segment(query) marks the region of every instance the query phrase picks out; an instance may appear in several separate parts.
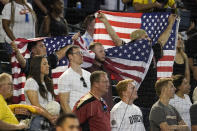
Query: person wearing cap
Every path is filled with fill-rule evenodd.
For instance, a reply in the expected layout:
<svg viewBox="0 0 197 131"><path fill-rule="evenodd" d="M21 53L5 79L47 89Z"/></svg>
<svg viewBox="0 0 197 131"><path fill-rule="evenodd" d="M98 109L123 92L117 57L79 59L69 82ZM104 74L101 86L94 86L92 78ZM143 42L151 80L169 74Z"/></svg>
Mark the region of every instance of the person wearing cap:
<svg viewBox="0 0 197 131"><path fill-rule="evenodd" d="M157 99L156 93L154 89L154 85L157 79L157 71L156 67L157 61L161 58L163 53L163 49L162 49L167 42L171 32L173 24L174 24L176 17L175 15L170 15L168 19L168 25L166 29L164 31L159 37L158 40L152 47L154 54L153 58L146 75L138 90L138 98L135 102L135 104L139 106L144 114L144 123L146 128L148 128L149 125L148 116L150 109ZM103 13L99 13L97 17L103 22L105 26L108 33L112 39L116 46L120 46L124 44L125 44L125 42L119 38L119 37L109 23L107 19ZM131 33L130 38L131 42L128 43L130 43L143 39L151 40L145 30L141 29L138 29Z"/></svg>
<svg viewBox="0 0 197 131"><path fill-rule="evenodd" d="M134 80L130 79L126 79L128 80L123 80L118 83L116 87L118 93L121 99L121 101L115 105L112 109L110 113L110 117L111 123L112 131L127 131L125 130L134 131L145 131L145 128L143 122L143 118L142 113L139 107L134 104L133 105L134 100L138 98L137 92L137 88L135 86Z"/></svg>
<svg viewBox="0 0 197 131"><path fill-rule="evenodd" d="M46 48L43 42L43 39L45 38L39 38L35 40L36 41L29 42L27 47L28 49L31 53L31 54L30 58L26 59L25 59L19 51L14 41L11 44L12 48L16 55L16 57L19 63L22 68L22 70L26 75L27 76L28 76L30 69L30 64L32 57L36 56L37 55L46 56L47 54ZM68 47L67 45L66 47L64 47L57 51L53 54L50 54L47 58L50 68L49 72L49 76L51 76L51 70L57 67L57 64L58 60L62 59L65 55L65 52Z"/></svg>

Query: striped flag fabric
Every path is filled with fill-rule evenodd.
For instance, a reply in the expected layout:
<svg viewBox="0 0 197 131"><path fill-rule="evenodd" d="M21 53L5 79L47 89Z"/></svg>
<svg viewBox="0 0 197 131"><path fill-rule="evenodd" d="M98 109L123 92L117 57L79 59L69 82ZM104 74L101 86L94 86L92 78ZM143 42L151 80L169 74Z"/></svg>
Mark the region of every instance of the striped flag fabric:
<svg viewBox="0 0 197 131"><path fill-rule="evenodd" d="M128 42L130 41L130 33L138 29L143 29L145 30L152 41L152 45L154 45L157 41L159 37L163 32L166 28L168 24L168 18L170 14L168 13L130 13L116 12L102 11L98 11L104 13L105 15L112 27L120 38L127 43ZM169 39L163 49L164 54L157 64L157 77L158 79L162 77L171 77L173 69L174 58L175 54L175 46L177 39L178 29L179 21L176 21L174 25ZM94 38L95 43L96 42L100 42L104 45L105 49L107 49L115 46L104 25L97 17L96 20Z"/></svg>

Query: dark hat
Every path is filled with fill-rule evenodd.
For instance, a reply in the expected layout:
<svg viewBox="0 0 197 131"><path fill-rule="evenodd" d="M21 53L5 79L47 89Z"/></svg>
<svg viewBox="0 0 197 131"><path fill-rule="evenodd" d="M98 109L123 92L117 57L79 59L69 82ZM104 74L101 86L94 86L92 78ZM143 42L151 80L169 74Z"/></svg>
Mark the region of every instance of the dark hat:
<svg viewBox="0 0 197 131"><path fill-rule="evenodd" d="M35 47L38 41L43 41L43 39L47 38L45 37L40 37L36 38L28 39L28 43L27 48L31 53L32 47L33 49L34 45Z"/></svg>

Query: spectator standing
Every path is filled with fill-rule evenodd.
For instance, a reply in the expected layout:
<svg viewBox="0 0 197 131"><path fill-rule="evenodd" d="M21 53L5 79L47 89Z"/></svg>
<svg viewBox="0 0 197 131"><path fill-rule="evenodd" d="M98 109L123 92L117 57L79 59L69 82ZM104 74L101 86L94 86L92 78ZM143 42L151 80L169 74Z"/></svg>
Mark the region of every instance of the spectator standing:
<svg viewBox="0 0 197 131"><path fill-rule="evenodd" d="M175 1L173 0L165 0L161 1L157 0L123 0L121 1L125 4L126 8L126 11L131 12L150 12L154 10L155 9L169 8L168 7L174 8L176 7L175 5Z"/></svg>
<svg viewBox="0 0 197 131"><path fill-rule="evenodd" d="M180 115L176 109L173 106L169 105L169 103L170 99L174 97L174 94L176 89L173 84L172 81L172 79L168 78L162 78L156 81L155 88L156 92L159 98L159 100L153 105L151 109L149 118L150 122L151 129L152 131L169 130L179 130L181 129L185 131L189 131L189 129L188 127L182 119Z"/></svg>
<svg viewBox="0 0 197 131"><path fill-rule="evenodd" d="M57 121L56 124L56 131L79 131L80 125L77 117L73 114L65 114L61 116L60 116Z"/></svg>
<svg viewBox="0 0 197 131"><path fill-rule="evenodd" d="M83 23L82 28L84 28L86 30L85 34L82 35L82 38L85 44L85 46L88 50L90 45L93 41L94 28L95 24L95 16L93 15L88 15L85 19Z"/></svg>
<svg viewBox="0 0 197 131"><path fill-rule="evenodd" d="M188 81L190 82L190 76L189 63L188 58L184 51L184 44L181 36L179 33L178 38L176 49L176 53L173 67L173 75L175 75L179 74L184 76L187 80Z"/></svg>
<svg viewBox="0 0 197 131"><path fill-rule="evenodd" d="M94 131L111 131L110 122L110 114L109 110L107 106L102 98L103 95L108 92L109 86L109 80L106 73L102 71L96 71L92 73L90 77L91 84L91 88L90 92L85 95L79 100L77 102L74 107L73 112L76 113L77 116L79 120L81 126L81 130L84 131L89 131L87 130Z"/></svg>
<svg viewBox="0 0 197 131"><path fill-rule="evenodd" d="M7 43L11 43L11 41L13 41L17 38L26 38L26 39L35 37L35 32L36 16L31 6L32 5L28 3L27 4L25 0L12 0L12 1L5 5L3 10L2 13L2 21L3 27L7 35L6 40Z"/></svg>
<svg viewBox="0 0 197 131"><path fill-rule="evenodd" d="M175 93L174 98L170 99L169 104L176 108L176 110L177 110L184 121L188 126L190 129L191 131L191 122L189 112L190 108L192 104L190 99L188 95L190 91L190 86L188 81L184 76L180 75L175 75L173 78L173 83L176 89L176 95Z"/></svg>
<svg viewBox="0 0 197 131"><path fill-rule="evenodd" d="M30 68L29 76L25 84L24 91L25 89L25 93L26 103L32 105L39 107L44 110L42 114L42 116L37 116L33 119L32 120L30 127L31 130L40 130L49 129L50 127L50 125L48 121L47 122L47 118L50 122L50 123L55 124L55 122L58 116L50 114L45 108L48 103L54 100L55 95L54 93L53 84L52 80L48 77L49 71L49 67L48 62L46 58L42 56L34 56L31 61ZM41 123L48 123L46 127L43 127Z"/></svg>
<svg viewBox="0 0 197 131"><path fill-rule="evenodd" d="M46 6L48 10L48 14L49 15L45 16L44 20L40 29L40 35L45 36L53 37L58 36L67 36L68 34L68 27L67 22L62 15L64 8L64 2L61 0L48 0L46 4Z"/></svg>
<svg viewBox="0 0 197 131"><path fill-rule="evenodd" d="M45 16L47 16L48 12L48 11L46 7L47 2L46 4L47 1L45 0L32 0L32 5L35 12L37 16L37 27L36 32L38 33L39 30L43 21Z"/></svg>
<svg viewBox="0 0 197 131"><path fill-rule="evenodd" d="M70 46L66 52L66 57L68 58L70 65L70 66L60 77L58 81L59 97L61 106L65 114L71 112L76 102L85 94L89 92L90 88L90 73L80 67L80 66L83 62L83 56L79 46L73 45L74 46Z"/></svg>
<svg viewBox="0 0 197 131"><path fill-rule="evenodd" d="M195 103L191 106L190 110L190 114L191 120L192 131L197 131L197 103Z"/></svg>
<svg viewBox="0 0 197 131"><path fill-rule="evenodd" d="M27 128L27 127L28 126L23 123L19 123L15 116L12 112L10 108L8 106L5 100L6 99L12 96L13 94L13 88L12 79L11 75L10 75L6 73L2 73L1 75L0 73L0 104L1 102L0 111L0 130L21 130Z"/></svg>
<svg viewBox="0 0 197 131"><path fill-rule="evenodd" d="M133 101L138 98L137 92L137 88L136 88L133 80L123 80L119 82L116 87L118 93L121 99L121 101L115 105L112 109L110 113L110 117L111 123L112 131L127 131L125 130L134 131L145 131L145 128L143 122L143 118L142 113L139 107L133 104Z"/></svg>
<svg viewBox="0 0 197 131"><path fill-rule="evenodd" d="M156 44L152 46L152 47L154 54L153 58L150 65L147 73L144 79L139 88L138 93L139 98L135 101L135 104L140 107L143 113L144 119L144 123L146 128L150 127L149 126L149 123L148 118L151 106L156 102L157 98L156 93L154 89L154 85L157 79L157 72L156 65L158 60L162 57L163 53L163 48L167 42L168 39L170 35L172 28L173 25L176 18L176 16L174 15L170 15L168 19L168 25L167 27L161 35L160 35ZM119 37L111 26L107 19L103 13L99 13L101 14L98 14L98 17L104 24L108 33L112 39L116 46L120 46L124 44L125 44L125 42L119 38ZM131 42L137 41L143 39L151 40L145 30L139 29L131 33Z"/></svg>
<svg viewBox="0 0 197 131"><path fill-rule="evenodd" d="M97 71L103 71L107 73L108 75L108 76L110 83L109 89L107 93L103 96L104 99L108 105L110 109L111 110L114 104L113 100L112 99L112 87L111 83L112 85L111 75L109 71L104 67L105 57L105 52L104 48L102 44L97 42L92 42L89 48L89 49L95 53L95 59L91 67L87 68L86 70L87 70L92 73L92 72Z"/></svg>

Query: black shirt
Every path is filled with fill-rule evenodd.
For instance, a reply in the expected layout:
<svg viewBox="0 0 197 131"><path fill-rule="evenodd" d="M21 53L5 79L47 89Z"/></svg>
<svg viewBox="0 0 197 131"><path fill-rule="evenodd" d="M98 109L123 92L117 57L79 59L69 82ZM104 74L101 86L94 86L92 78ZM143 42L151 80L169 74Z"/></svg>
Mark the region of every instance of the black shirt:
<svg viewBox="0 0 197 131"><path fill-rule="evenodd" d="M65 18L62 18L61 16L60 21L58 21L54 19L51 17L50 18L50 32L51 36L54 36L52 37L57 36L67 36L68 35L68 31L67 22L63 19Z"/></svg>
<svg viewBox="0 0 197 131"><path fill-rule="evenodd" d="M197 103L196 103L192 105L190 109L191 125L193 126L193 125L197 126Z"/></svg>
<svg viewBox="0 0 197 131"><path fill-rule="evenodd" d="M149 108L151 108L153 104L157 101L158 98L156 94L155 88L155 84L157 80L157 68L156 64L160 58L161 58L163 54L162 51L163 51L161 45L158 43L152 46L152 47L154 54L153 58L150 65L146 75L140 86L138 90L138 98L134 103L140 107Z"/></svg>

